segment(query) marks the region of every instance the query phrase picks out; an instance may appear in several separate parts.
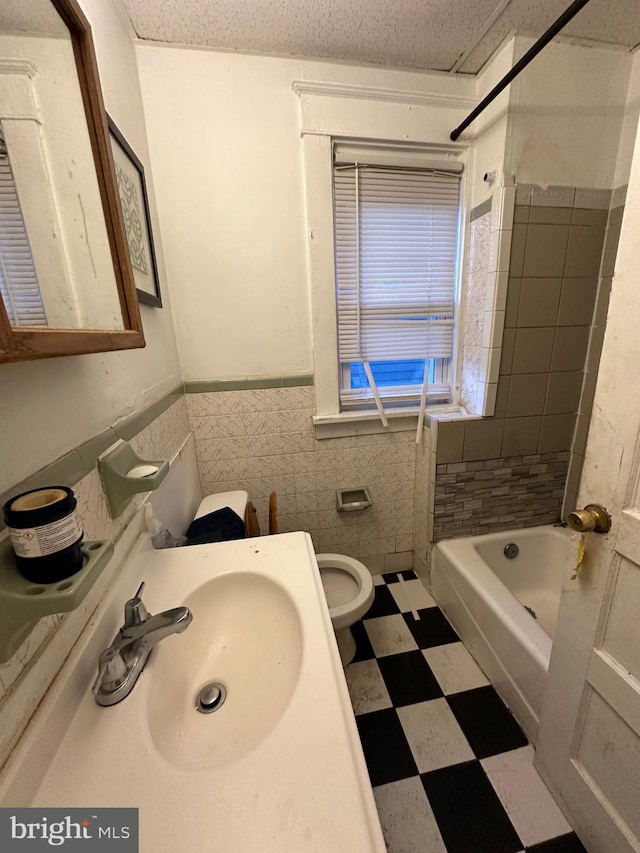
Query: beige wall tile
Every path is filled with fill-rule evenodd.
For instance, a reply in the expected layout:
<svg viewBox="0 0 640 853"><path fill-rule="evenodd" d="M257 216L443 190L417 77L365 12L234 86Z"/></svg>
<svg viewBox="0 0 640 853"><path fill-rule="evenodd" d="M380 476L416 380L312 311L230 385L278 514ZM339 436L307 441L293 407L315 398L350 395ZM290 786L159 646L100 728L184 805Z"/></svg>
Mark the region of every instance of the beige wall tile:
<svg viewBox="0 0 640 853"><path fill-rule="evenodd" d="M545 414L557 414L574 413L578 411L584 374L580 372L561 372L550 374L548 388L544 410Z"/></svg>
<svg viewBox="0 0 640 853"><path fill-rule="evenodd" d="M438 464L445 463L451 463L461 461L463 457L463 450L465 431L465 421L441 421L438 425L437 456L437 460Z"/></svg>
<svg viewBox="0 0 640 853"><path fill-rule="evenodd" d="M512 233L510 258L509 267L509 274L512 276L518 276L522 275L524 261L527 232L527 228L526 224L514 224Z"/></svg>
<svg viewBox="0 0 640 853"><path fill-rule="evenodd" d="M620 235L621 223L607 227L602 262L601 276L606 277L612 277L614 274L615 263Z"/></svg>
<svg viewBox="0 0 640 853"><path fill-rule="evenodd" d="M537 450L540 428L542 420L541 416L510 418L505 421L505 426L502 445L502 456L508 456L535 453Z"/></svg>
<svg viewBox="0 0 640 853"><path fill-rule="evenodd" d="M584 454L586 446L590 422L590 416L586 414L579 414L577 417L576 422L572 448L573 454Z"/></svg>
<svg viewBox="0 0 640 853"><path fill-rule="evenodd" d="M514 210L514 224L523 223L527 223L529 220L530 205L516 204Z"/></svg>
<svg viewBox="0 0 640 853"><path fill-rule="evenodd" d="M562 282L560 303L557 322L559 326L590 325L593 319L595 302L598 289L598 277L579 277L577 278L564 278Z"/></svg>
<svg viewBox="0 0 640 853"><path fill-rule="evenodd" d="M545 415L543 418L538 445L538 453L569 451L571 447L576 420L576 416L572 414L557 414L555 415Z"/></svg>
<svg viewBox="0 0 640 853"><path fill-rule="evenodd" d="M588 209L574 208L572 214L571 223L577 225L581 225L598 226L602 227L607 224L608 216L608 209Z"/></svg>
<svg viewBox="0 0 640 853"><path fill-rule="evenodd" d="M463 459L469 461L496 458L500 456L504 420L493 418L483 420L468 421L466 425L463 455Z"/></svg>
<svg viewBox="0 0 640 853"><path fill-rule="evenodd" d="M597 381L597 372L593 371L586 371L584 375L584 379L582 391L582 396L580 402L580 412L590 416L592 409L595 393Z"/></svg>
<svg viewBox="0 0 640 853"><path fill-rule="evenodd" d="M512 374L525 373L541 373L549 370L554 339L554 328L520 328L516 330L512 366L511 370Z"/></svg>
<svg viewBox="0 0 640 853"><path fill-rule="evenodd" d="M504 329L503 336L500 367L500 374L510 374L512 370L513 355L514 351L516 330L513 328Z"/></svg>
<svg viewBox="0 0 640 853"><path fill-rule="evenodd" d="M533 327L552 326L556 325L561 289L561 278L522 278L521 283L517 327Z"/></svg>
<svg viewBox="0 0 640 853"><path fill-rule="evenodd" d="M604 227L571 225L569 235L564 275L568 277L588 277L599 276L605 232Z"/></svg>
<svg viewBox="0 0 640 853"><path fill-rule="evenodd" d="M580 371L584 368L589 340L589 326L577 326L575 327L560 327L556 328L551 365L551 371Z"/></svg>
<svg viewBox="0 0 640 853"><path fill-rule="evenodd" d="M558 207L562 207L569 208L573 207L575 198L575 188L571 186L555 185L543 186L534 184L532 187L531 198L531 206Z"/></svg>
<svg viewBox="0 0 640 853"><path fill-rule="evenodd" d="M593 319L594 326L605 326L607 319L610 298L612 286L612 278L606 277L599 280Z"/></svg>
<svg viewBox="0 0 640 853"><path fill-rule="evenodd" d="M506 301L505 320L505 328L512 328L517 326L519 304L521 284L521 278L509 278Z"/></svg>
<svg viewBox="0 0 640 853"><path fill-rule="evenodd" d="M609 211L608 224L610 226L618 225L621 224L624 214L625 205L621 205L613 208Z"/></svg>
<svg viewBox="0 0 640 853"><path fill-rule="evenodd" d="M523 275L531 277L558 277L563 275L569 231L569 226L536 224L528 225L523 271Z"/></svg>
<svg viewBox="0 0 640 853"><path fill-rule="evenodd" d="M494 416L498 418L504 417L506 413L508 398L510 387L510 381L511 377L507 375L501 375L499 379L498 383Z"/></svg>
<svg viewBox="0 0 640 853"><path fill-rule="evenodd" d="M507 410L506 414L507 418L539 415L543 413L547 389L548 373L526 374L515 375L511 377Z"/></svg>
<svg viewBox="0 0 640 853"><path fill-rule="evenodd" d="M605 330L605 325L599 325L591 327L588 349L588 353L586 361L586 367L587 371L597 372L599 365L602 349Z"/></svg>
<svg viewBox="0 0 640 853"><path fill-rule="evenodd" d="M566 207L531 206L529 216L529 223L548 224L569 224L571 220L572 208Z"/></svg>

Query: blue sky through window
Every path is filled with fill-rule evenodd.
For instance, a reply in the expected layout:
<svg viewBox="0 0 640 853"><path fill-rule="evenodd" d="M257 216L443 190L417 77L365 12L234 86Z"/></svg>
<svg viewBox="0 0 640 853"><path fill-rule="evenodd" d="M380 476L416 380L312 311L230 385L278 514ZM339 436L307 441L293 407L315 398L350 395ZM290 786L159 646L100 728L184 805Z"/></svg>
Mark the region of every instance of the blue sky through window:
<svg viewBox="0 0 640 853"><path fill-rule="evenodd" d="M422 385L425 365L425 359L414 359L410 360L369 362L376 383L379 387L415 385ZM355 389L367 388L369 384L366 375L362 362L350 362L350 388ZM435 371L435 359L430 359L428 381L433 383Z"/></svg>

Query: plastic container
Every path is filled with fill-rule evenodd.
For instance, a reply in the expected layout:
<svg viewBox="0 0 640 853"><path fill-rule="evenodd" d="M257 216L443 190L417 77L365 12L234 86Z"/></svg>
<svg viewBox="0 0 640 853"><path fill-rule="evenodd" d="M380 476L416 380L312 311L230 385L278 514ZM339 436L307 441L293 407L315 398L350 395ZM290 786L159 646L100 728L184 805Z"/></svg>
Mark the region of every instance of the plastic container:
<svg viewBox="0 0 640 853"><path fill-rule="evenodd" d="M54 583L74 575L83 567L83 557L81 547L83 532L76 510L77 502L72 490L64 486L53 486L27 491L10 499L3 507L4 518L9 530L18 568L22 575L31 582L41 584Z"/></svg>

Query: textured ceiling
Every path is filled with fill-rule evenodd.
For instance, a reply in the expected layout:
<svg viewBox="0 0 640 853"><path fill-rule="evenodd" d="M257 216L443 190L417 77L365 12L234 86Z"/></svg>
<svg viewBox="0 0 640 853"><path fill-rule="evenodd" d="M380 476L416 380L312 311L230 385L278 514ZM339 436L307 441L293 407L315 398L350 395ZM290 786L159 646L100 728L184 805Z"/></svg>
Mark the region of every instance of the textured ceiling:
<svg viewBox="0 0 640 853"><path fill-rule="evenodd" d="M139 38L164 42L204 46L221 49L311 57L414 69L477 72L511 30L539 35L569 6L569 0L122 0ZM630 48L640 43L640 0L592 0L564 30L564 35L604 42Z"/></svg>

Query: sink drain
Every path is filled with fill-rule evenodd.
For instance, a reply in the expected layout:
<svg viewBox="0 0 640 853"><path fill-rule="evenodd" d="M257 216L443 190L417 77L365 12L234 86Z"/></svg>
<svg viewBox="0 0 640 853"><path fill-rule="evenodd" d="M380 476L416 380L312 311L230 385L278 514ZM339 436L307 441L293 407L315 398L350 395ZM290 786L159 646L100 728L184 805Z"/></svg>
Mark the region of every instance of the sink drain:
<svg viewBox="0 0 640 853"><path fill-rule="evenodd" d="M206 714L212 713L220 708L226 699L226 688L222 683L212 682L203 687L197 694L195 702L196 709L200 712Z"/></svg>

